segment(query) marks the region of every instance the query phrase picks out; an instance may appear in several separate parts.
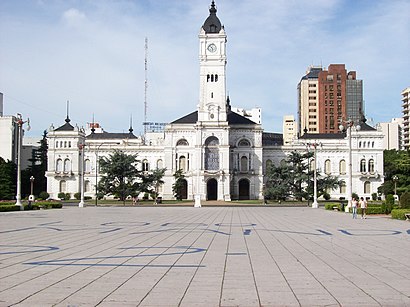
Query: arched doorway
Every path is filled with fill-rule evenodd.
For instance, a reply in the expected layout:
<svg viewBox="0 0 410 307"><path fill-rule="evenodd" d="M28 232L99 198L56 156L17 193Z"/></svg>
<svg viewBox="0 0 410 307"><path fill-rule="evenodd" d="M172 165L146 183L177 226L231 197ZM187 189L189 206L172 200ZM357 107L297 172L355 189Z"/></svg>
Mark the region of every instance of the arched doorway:
<svg viewBox="0 0 410 307"><path fill-rule="evenodd" d="M187 199L188 197L188 184L186 180L185 179L183 180L182 181L181 194L181 198L183 199Z"/></svg>
<svg viewBox="0 0 410 307"><path fill-rule="evenodd" d="M243 179L239 180L239 199L242 200L249 200L250 198L250 184L248 179Z"/></svg>
<svg viewBox="0 0 410 307"><path fill-rule="evenodd" d="M217 194L218 196L217 189L217 180L212 178L207 181L207 200L217 200Z"/></svg>

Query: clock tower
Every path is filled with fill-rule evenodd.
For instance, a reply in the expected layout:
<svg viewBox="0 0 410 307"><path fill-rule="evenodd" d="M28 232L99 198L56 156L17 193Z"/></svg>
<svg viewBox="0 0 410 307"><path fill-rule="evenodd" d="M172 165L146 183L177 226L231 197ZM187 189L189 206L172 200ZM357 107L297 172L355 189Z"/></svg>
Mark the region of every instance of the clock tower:
<svg viewBox="0 0 410 307"><path fill-rule="evenodd" d="M209 10L210 14L200 29L199 39L200 79L200 91L198 111L198 121L203 122L225 122L227 118L226 91L226 65L227 61L226 56L226 47L227 37L224 28L216 14L217 10L213 0Z"/></svg>

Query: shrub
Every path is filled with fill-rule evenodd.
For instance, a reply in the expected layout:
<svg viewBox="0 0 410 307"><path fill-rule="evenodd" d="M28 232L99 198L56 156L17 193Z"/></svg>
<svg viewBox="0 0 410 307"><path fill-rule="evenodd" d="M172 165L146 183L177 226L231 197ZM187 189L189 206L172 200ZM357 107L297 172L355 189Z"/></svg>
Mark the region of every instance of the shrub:
<svg viewBox="0 0 410 307"><path fill-rule="evenodd" d="M325 203L325 209L328 210L332 210L334 209L332 208L337 206L339 211L342 211L342 205L341 203L337 203L331 202L333 203Z"/></svg>
<svg viewBox="0 0 410 307"><path fill-rule="evenodd" d="M377 206L379 207L374 206L372 207L367 207L366 212L366 214L385 214L385 209L382 208L382 206ZM358 208L358 214L361 214L362 209L360 208Z"/></svg>
<svg viewBox="0 0 410 307"><path fill-rule="evenodd" d="M64 192L60 192L59 194L58 192L58 198L61 199L65 199L65 193Z"/></svg>
<svg viewBox="0 0 410 307"><path fill-rule="evenodd" d="M400 208L405 209L410 209L410 194L409 192L405 192L401 195L400 200Z"/></svg>
<svg viewBox="0 0 410 307"><path fill-rule="evenodd" d="M393 209L391 213L391 217L395 219L405 220L406 219L405 215L406 213L410 213L410 210L408 209Z"/></svg>
<svg viewBox="0 0 410 307"><path fill-rule="evenodd" d="M393 206L394 204L394 196L392 194L388 194L386 197L386 205L390 205Z"/></svg>
<svg viewBox="0 0 410 307"><path fill-rule="evenodd" d="M376 201L377 199L377 193L372 193L371 196L373 201Z"/></svg>
<svg viewBox="0 0 410 307"><path fill-rule="evenodd" d="M18 211L21 209L19 207L14 205L14 202L13 205L10 205L6 204L6 205L2 203L0 206L0 212Z"/></svg>
<svg viewBox="0 0 410 307"><path fill-rule="evenodd" d="M44 199L42 200L47 200L50 196L50 194L45 191L43 191L39 193L39 198Z"/></svg>

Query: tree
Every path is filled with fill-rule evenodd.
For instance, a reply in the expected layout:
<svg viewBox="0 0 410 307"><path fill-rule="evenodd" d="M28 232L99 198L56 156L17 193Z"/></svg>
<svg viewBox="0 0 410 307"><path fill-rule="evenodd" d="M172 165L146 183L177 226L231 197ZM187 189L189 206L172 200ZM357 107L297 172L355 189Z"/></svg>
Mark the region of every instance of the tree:
<svg viewBox="0 0 410 307"><path fill-rule="evenodd" d="M290 179L289 172L290 170L288 166L281 166L277 167L272 164L269 167L266 172L266 177L267 179L264 192L264 197L268 199L279 200L285 200L290 195L289 184Z"/></svg>
<svg viewBox="0 0 410 307"><path fill-rule="evenodd" d="M384 159L384 183L378 188L378 192L386 195L390 194L394 194L395 184L392 177L397 176L396 187L397 185L397 194L400 195L406 191L410 192L410 176L408 175L410 172L410 151L385 150L383 155Z"/></svg>
<svg viewBox="0 0 410 307"><path fill-rule="evenodd" d="M115 150L113 154L110 154L108 158L104 157L100 158L99 163L102 173L104 174L98 184L98 188L100 192L108 195L113 195L125 203L125 199L130 195L137 192L140 193L143 181L142 176L142 172L137 169L137 165L141 161L137 160L137 155L129 155L120 150Z"/></svg>
<svg viewBox="0 0 410 307"><path fill-rule="evenodd" d="M290 196L294 197L300 201L309 197L313 194L313 177L314 170L309 170L309 159L313 156L313 152L300 153L294 150L287 158L285 164L277 167L272 165L267 169L266 174L267 179L264 191L265 197L270 199L283 200ZM317 173L317 187L318 197L324 194L328 189L336 189L341 183L338 178L330 175L324 177Z"/></svg>
<svg viewBox="0 0 410 307"><path fill-rule="evenodd" d="M162 179L165 173L166 169L167 168L163 168L159 169L158 168L153 171L143 176L142 181L141 188L141 192L145 192L151 194L156 202L158 195L158 187L165 182Z"/></svg>
<svg viewBox="0 0 410 307"><path fill-rule="evenodd" d="M175 182L172 187L172 190L177 200L182 200L182 191L184 184L185 176L183 175L183 171L181 168L174 173Z"/></svg>
<svg viewBox="0 0 410 307"><path fill-rule="evenodd" d="M22 194L26 195L30 194L30 178L32 175L35 179L33 187L33 191L34 195L38 195L42 192L47 190L47 183L46 179L45 174L47 170L47 153L48 149L47 138L47 132L45 129L43 132L42 138L39 142L40 146L32 151L32 156L30 160L31 164L28 169L22 172L22 182L24 183L22 186Z"/></svg>
<svg viewBox="0 0 410 307"><path fill-rule="evenodd" d="M17 167L13 162L9 161L6 162L3 158L0 157L0 199L5 200L11 200L15 198L16 192L17 171Z"/></svg>

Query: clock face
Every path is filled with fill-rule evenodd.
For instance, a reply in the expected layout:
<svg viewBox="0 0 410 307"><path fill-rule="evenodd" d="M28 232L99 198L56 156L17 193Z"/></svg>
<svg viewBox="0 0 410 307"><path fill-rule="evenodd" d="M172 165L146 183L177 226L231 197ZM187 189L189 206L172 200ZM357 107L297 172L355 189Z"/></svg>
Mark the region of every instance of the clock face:
<svg viewBox="0 0 410 307"><path fill-rule="evenodd" d="M208 45L207 50L212 53L216 52L217 48L215 44L212 43Z"/></svg>

